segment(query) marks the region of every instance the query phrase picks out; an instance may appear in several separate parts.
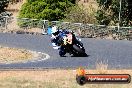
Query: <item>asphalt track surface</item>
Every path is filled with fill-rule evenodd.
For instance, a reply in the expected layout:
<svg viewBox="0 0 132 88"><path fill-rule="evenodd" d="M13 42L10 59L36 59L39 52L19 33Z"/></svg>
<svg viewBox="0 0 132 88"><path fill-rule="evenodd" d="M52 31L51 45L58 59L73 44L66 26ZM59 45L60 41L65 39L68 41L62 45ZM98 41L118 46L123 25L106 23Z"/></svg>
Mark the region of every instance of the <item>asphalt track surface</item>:
<svg viewBox="0 0 132 88"><path fill-rule="evenodd" d="M15 34L6 34L0 33L0 45L5 46L11 47L22 48L32 50L39 52L43 52L48 54L49 56L50 54L50 58L46 60L33 62L20 63L4 64L0 64L0 69L7 68L17 68L15 69L24 68L22 69L27 68L76 68L82 66L88 68L93 69L96 67L96 63L104 62L102 63L107 64L108 64L108 69L131 69L132 67L132 41L120 40L111 40L99 39L83 38L82 41L86 50L86 52L88 55L88 57L71 57L68 55L65 57L60 57L58 54L58 50L54 50L52 47L50 40L50 36L44 35L33 35Z"/></svg>

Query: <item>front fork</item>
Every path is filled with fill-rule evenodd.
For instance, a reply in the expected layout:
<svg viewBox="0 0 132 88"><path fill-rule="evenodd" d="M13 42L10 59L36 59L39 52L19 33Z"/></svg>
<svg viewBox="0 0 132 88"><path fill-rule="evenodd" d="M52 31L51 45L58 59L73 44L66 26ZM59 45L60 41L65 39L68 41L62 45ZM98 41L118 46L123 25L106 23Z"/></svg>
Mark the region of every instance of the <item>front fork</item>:
<svg viewBox="0 0 132 88"><path fill-rule="evenodd" d="M71 55L73 51L72 52L73 48L72 50L72 45L62 46L64 45L60 46L59 50L62 51L66 52L64 53L69 53Z"/></svg>

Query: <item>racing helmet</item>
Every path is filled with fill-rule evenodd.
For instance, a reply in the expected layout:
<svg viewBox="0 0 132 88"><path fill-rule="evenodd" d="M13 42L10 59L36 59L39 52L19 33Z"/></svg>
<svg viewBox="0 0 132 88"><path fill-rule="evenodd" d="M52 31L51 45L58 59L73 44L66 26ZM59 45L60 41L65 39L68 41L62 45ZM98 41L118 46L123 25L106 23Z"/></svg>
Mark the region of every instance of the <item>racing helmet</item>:
<svg viewBox="0 0 132 88"><path fill-rule="evenodd" d="M58 26L54 25L53 24L51 32L52 34L58 31L57 28L57 27Z"/></svg>

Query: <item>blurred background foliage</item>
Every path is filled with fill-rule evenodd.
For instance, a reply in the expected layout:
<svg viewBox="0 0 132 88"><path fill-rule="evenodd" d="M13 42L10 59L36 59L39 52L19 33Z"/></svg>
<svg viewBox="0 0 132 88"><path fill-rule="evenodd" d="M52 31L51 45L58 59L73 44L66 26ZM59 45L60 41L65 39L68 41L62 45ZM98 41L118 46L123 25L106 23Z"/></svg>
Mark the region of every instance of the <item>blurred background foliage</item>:
<svg viewBox="0 0 132 88"><path fill-rule="evenodd" d="M23 4L20 11L19 12L19 17L21 18L25 18L40 19L52 21L59 20L64 21L77 22L95 24L108 25L117 26L120 22L120 26L132 26L132 4L131 0L121 0L121 12L120 9L120 0L94 0L94 1L98 3L95 5L99 8L91 12L90 10L89 12L89 8L92 9L93 9L86 4L86 5L79 5L78 2L82 1L86 1L83 3L90 3L90 1L93 1L93 0L85 0L27 0L27 2ZM0 0L0 13L5 11L6 9L7 6L8 8L9 1L15 1L13 0ZM119 11L121 14L121 21L119 22Z"/></svg>
<svg viewBox="0 0 132 88"><path fill-rule="evenodd" d="M132 2L129 0L98 0L97 1L99 4L99 9L96 14L96 17L99 24L108 25L118 25L116 24L120 23L120 26L132 26L131 22L132 20ZM119 11L121 14L121 19L119 23L119 20ZM121 1L121 11L120 8L120 1Z"/></svg>
<svg viewBox="0 0 132 88"><path fill-rule="evenodd" d="M64 18L65 17L65 13L67 9L75 4L75 2L72 2L75 0L27 0L27 3L24 4L21 9L19 17L22 18L31 18L38 19L42 19L51 20L49 21L54 20L60 20Z"/></svg>

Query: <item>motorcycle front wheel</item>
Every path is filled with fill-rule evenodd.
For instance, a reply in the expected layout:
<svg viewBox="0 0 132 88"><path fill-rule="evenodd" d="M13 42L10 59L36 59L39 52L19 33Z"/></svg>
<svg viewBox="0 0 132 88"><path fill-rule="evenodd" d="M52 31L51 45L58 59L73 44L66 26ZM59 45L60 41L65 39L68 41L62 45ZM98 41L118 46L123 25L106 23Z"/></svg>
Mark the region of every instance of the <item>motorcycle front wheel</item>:
<svg viewBox="0 0 132 88"><path fill-rule="evenodd" d="M61 46L59 50L59 53L60 57L64 57L64 56L66 53L65 49L63 49L65 48Z"/></svg>

